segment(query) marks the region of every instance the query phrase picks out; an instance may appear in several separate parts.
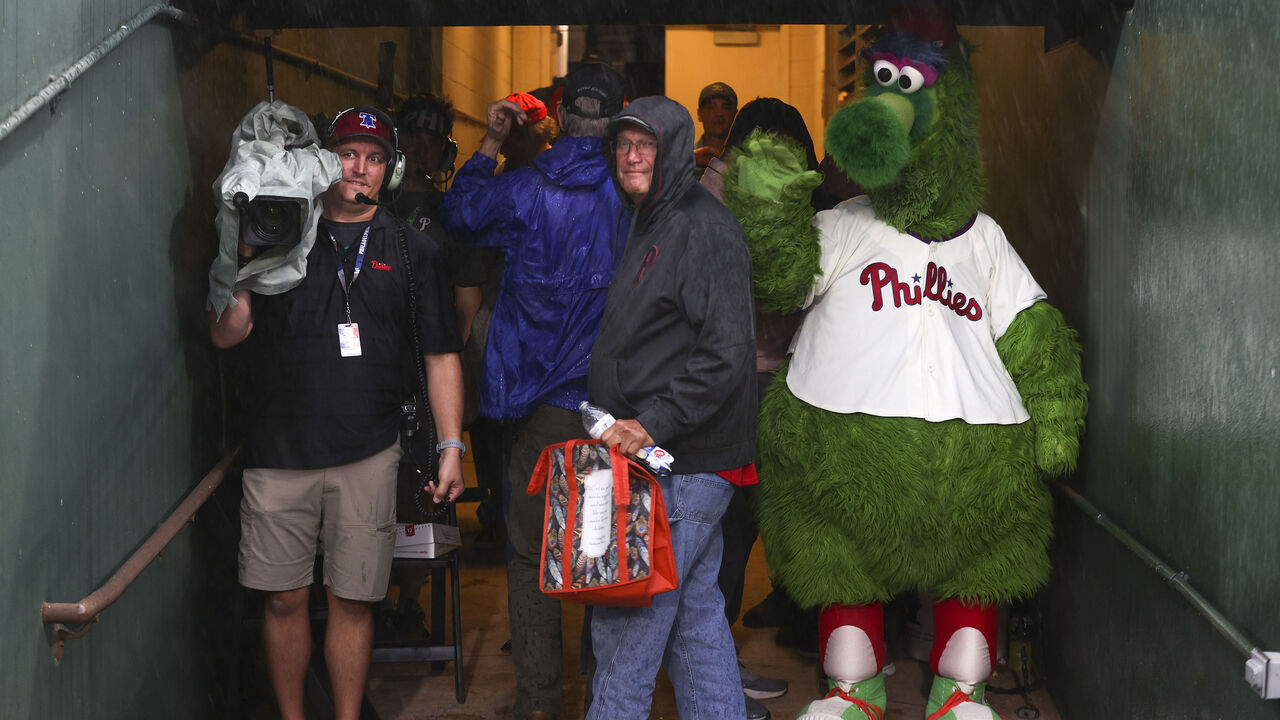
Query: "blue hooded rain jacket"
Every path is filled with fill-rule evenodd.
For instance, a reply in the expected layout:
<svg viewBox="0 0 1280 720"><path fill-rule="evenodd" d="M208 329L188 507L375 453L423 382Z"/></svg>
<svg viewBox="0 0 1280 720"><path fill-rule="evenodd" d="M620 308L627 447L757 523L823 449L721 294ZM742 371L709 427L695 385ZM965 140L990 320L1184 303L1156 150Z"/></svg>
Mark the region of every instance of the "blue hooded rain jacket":
<svg viewBox="0 0 1280 720"><path fill-rule="evenodd" d="M599 332L608 287L625 245L626 225L599 137L567 137L537 157L534 166L495 176L496 160L477 152L459 171L440 208L444 225L459 240L504 252L506 267L490 323L480 385L480 414L497 419L522 419L541 403L575 411L586 397L590 350Z"/></svg>

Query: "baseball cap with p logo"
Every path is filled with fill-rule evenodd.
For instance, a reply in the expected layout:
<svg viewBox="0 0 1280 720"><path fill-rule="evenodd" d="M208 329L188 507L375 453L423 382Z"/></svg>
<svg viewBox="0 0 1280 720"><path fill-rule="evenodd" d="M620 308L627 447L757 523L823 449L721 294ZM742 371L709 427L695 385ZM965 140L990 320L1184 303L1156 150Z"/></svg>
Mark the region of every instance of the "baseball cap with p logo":
<svg viewBox="0 0 1280 720"><path fill-rule="evenodd" d="M388 153L386 172L384 178L383 189L395 190L399 185L404 173L404 160L399 151L397 131L388 114L381 110L370 106L355 106L339 113L329 125L325 147L331 149L348 140L356 138L368 138L381 144Z"/></svg>

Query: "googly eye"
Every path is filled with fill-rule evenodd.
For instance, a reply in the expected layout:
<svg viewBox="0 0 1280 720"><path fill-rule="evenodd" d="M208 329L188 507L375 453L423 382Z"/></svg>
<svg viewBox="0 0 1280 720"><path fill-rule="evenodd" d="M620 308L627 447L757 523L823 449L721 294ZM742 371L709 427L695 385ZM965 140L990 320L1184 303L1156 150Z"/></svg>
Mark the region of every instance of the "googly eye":
<svg viewBox="0 0 1280 720"><path fill-rule="evenodd" d="M876 80L881 86L888 87L893 85L898 81L899 75L899 70L894 64L887 60L876 60L873 66L873 74Z"/></svg>
<svg viewBox="0 0 1280 720"><path fill-rule="evenodd" d="M924 87L925 81L922 73L914 67L906 66L901 69L900 74L897 80L899 87L903 93L910 94L914 93Z"/></svg>

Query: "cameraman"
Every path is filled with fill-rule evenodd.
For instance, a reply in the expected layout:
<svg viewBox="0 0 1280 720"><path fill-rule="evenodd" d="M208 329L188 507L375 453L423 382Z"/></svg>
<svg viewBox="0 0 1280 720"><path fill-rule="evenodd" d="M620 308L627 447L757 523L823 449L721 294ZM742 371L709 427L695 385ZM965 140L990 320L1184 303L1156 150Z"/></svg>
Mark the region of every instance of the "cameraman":
<svg viewBox="0 0 1280 720"><path fill-rule="evenodd" d="M256 295L240 289L221 317L211 313L211 338L220 349L243 344L250 380L239 562L241 585L267 592L263 637L270 676L283 720L303 719L304 679L311 649L308 600L318 542L323 545L328 616L324 647L338 720L355 720L359 714L371 653L373 628L370 604L385 596L394 543L397 465L400 459L401 402L408 396L414 374L406 298L407 278L398 239L405 232L417 293L419 334L426 363L429 400L440 443L439 481L427 485L437 501L456 498L462 491L460 426L462 399L459 337L437 248L428 238L402 224L376 203L398 158L394 127L385 112L358 106L340 113L330 126L327 147L341 158L342 178L324 193L320 232L307 257L306 275L298 286L280 295ZM241 243L242 264L257 250Z"/></svg>

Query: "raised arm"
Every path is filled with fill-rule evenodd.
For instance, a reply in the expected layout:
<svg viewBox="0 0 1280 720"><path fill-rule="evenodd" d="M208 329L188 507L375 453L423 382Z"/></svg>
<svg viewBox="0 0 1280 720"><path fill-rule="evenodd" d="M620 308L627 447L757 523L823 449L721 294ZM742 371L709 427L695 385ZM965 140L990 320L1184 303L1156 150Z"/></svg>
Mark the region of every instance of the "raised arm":
<svg viewBox="0 0 1280 720"><path fill-rule="evenodd" d="M211 309L209 313L211 339L217 348L226 349L233 347L244 341L253 329L253 320L251 302L251 290L241 289L232 293L232 302L219 314L216 309ZM257 249L240 240L237 245L237 252L242 266L256 255Z"/></svg>
<svg viewBox="0 0 1280 720"><path fill-rule="evenodd" d="M504 99L490 104L487 111L488 127L479 150L460 168L442 202L441 213L444 226L459 241L494 248L506 248L518 242L524 227L518 216L520 205L516 199L522 188L508 181L508 175L495 176L498 152L513 127L525 123L525 113L512 101Z"/></svg>
<svg viewBox="0 0 1280 720"><path fill-rule="evenodd" d="M744 231L751 256L755 298L766 311L791 311L801 306L816 277L821 273L819 234L812 222L814 214L810 201L812 190L822 183L822 174L807 169L805 154L796 143L774 134L756 130L741 146L728 155L729 168L724 175L723 198Z"/></svg>

